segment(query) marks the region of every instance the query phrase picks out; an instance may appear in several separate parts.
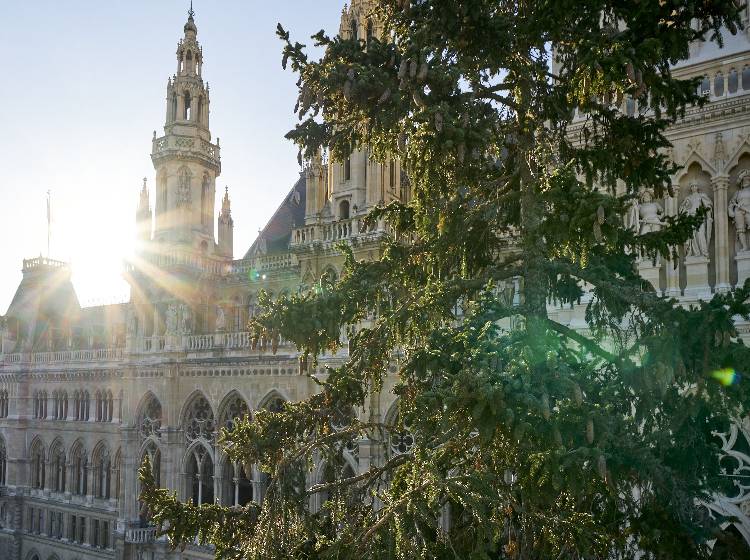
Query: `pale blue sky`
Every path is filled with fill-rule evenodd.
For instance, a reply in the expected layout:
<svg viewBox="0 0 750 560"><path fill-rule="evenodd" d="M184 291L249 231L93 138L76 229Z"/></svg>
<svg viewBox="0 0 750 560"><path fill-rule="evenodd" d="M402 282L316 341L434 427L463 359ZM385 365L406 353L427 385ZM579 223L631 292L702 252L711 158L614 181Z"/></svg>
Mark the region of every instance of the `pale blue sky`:
<svg viewBox="0 0 750 560"><path fill-rule="evenodd" d="M0 236L3 248L0 275L0 314L5 312L21 276L22 259L46 253L45 192L51 188L55 215L51 257L72 261L76 288L83 303L121 298L128 292L120 277L122 259L133 238L134 215L143 176L153 185L153 168L149 157L153 130L162 133L167 78L175 71L175 52L190 1L181 0L0 0L2 27L0 107L0 166L4 171L0 184ZM235 257L242 255L298 176L295 147L282 137L296 122L292 112L296 96L295 75L281 69L281 43L274 34L279 21L302 43L320 28L335 34L344 2L337 0L195 0L196 22L205 60L203 76L211 84L211 130L222 142L222 171L216 190L229 186L235 225Z"/></svg>

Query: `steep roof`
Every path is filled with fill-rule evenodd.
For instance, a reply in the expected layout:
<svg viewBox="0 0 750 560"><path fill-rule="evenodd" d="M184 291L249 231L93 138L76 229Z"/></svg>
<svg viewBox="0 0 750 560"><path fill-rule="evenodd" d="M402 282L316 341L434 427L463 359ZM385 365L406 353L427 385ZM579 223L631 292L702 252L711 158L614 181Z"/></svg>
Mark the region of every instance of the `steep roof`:
<svg viewBox="0 0 750 560"><path fill-rule="evenodd" d="M293 229L304 224L306 201L306 182L304 174L301 174L299 179L287 194L282 202L267 224L261 231L258 237L245 254L245 259L264 254L286 252L289 246Z"/></svg>

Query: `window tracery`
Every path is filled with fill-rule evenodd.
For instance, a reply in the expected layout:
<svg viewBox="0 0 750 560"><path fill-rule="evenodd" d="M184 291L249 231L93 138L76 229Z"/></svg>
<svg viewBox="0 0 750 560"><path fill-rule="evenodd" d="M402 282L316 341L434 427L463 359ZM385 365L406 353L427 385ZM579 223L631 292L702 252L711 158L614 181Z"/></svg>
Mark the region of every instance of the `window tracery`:
<svg viewBox="0 0 750 560"><path fill-rule="evenodd" d="M221 418L220 425L228 431L233 431L236 422L250 416L250 412L246 402L240 395L235 393L226 404Z"/></svg>
<svg viewBox="0 0 750 560"><path fill-rule="evenodd" d="M160 402L153 395L149 395L148 399L142 407L142 411L138 420L138 426L139 434L142 440L152 437L160 438L160 433L162 417L162 408Z"/></svg>
<svg viewBox="0 0 750 560"><path fill-rule="evenodd" d="M213 412L209 403L203 395L198 395L192 401L187 410L183 425L183 429L188 442L192 442L199 439L209 442L214 442L214 433L216 429Z"/></svg>
<svg viewBox="0 0 750 560"><path fill-rule="evenodd" d="M71 463L72 485L71 492L77 495L86 495L88 490L87 483L87 474L88 460L86 451L79 442L71 449Z"/></svg>

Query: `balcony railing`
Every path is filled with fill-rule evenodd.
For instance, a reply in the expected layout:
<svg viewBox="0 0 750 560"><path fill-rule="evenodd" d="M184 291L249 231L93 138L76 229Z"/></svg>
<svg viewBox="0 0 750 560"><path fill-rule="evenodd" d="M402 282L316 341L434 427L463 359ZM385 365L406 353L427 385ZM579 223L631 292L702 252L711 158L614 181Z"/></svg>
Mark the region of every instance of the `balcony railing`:
<svg viewBox="0 0 750 560"><path fill-rule="evenodd" d="M385 224L381 222L367 226L365 226L364 219L360 217L356 217L330 223L310 225L294 229L292 233L291 246L301 246L313 243L330 243L388 233L389 231Z"/></svg>
<svg viewBox="0 0 750 560"><path fill-rule="evenodd" d="M157 529L154 527L148 527L144 528L132 528L126 529L125 536L125 542L131 544L148 544L154 542L156 538L156 533Z"/></svg>
<svg viewBox="0 0 750 560"><path fill-rule="evenodd" d="M124 350L121 348L113 348L109 349L94 349L25 353L10 353L2 355L2 362L14 364L19 363L41 364L64 363L97 362L116 361L122 360Z"/></svg>

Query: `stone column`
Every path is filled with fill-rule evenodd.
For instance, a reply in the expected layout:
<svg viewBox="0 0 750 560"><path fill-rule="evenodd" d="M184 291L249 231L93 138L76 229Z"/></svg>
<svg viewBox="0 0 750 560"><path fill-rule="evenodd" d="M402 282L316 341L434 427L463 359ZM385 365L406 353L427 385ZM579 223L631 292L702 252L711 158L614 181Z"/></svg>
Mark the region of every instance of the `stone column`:
<svg viewBox="0 0 750 560"><path fill-rule="evenodd" d="M728 204L728 193L729 179L728 175L723 174L712 177L711 181L714 192L714 229L715 249L716 291L720 293L727 293L731 288L729 276L730 249L728 216L727 212Z"/></svg>
<svg viewBox="0 0 750 560"><path fill-rule="evenodd" d="M666 286L666 295L670 297L677 297L681 295L679 280L679 262L670 258L665 262ZM664 200L665 204L665 214L668 216L675 216L678 212L678 198L667 195ZM673 184L672 188L675 195L679 196L679 184ZM658 282L655 287L658 292Z"/></svg>

